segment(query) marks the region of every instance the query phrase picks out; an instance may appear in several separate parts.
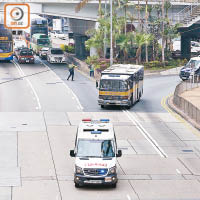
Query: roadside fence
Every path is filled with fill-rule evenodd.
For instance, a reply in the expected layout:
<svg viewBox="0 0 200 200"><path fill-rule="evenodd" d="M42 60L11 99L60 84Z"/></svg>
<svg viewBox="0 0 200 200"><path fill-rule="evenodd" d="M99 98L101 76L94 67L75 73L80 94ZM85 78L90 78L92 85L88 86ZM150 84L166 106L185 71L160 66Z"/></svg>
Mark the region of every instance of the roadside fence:
<svg viewBox="0 0 200 200"><path fill-rule="evenodd" d="M191 90L194 88L200 87L200 76L195 76L193 80L191 79L186 81L182 81L181 83L177 85L174 94L173 103L188 116L195 121L196 121L196 123L200 124L200 109L195 106L191 103L179 95L186 91Z"/></svg>

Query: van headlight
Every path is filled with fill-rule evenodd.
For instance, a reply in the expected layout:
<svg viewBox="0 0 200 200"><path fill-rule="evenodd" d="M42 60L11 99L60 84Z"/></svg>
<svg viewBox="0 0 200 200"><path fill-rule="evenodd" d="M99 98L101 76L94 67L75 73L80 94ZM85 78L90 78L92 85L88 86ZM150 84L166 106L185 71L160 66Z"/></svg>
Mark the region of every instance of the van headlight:
<svg viewBox="0 0 200 200"><path fill-rule="evenodd" d="M113 167L109 169L109 173L107 174L116 174L116 166Z"/></svg>
<svg viewBox="0 0 200 200"><path fill-rule="evenodd" d="M75 170L76 174L80 174L83 175L83 169L81 167L75 166Z"/></svg>

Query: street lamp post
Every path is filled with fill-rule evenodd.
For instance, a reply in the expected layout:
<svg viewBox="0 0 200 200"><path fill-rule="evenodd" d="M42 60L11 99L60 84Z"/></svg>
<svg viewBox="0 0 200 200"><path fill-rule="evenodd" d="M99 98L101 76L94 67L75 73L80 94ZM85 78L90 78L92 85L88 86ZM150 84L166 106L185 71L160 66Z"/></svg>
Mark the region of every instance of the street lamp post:
<svg viewBox="0 0 200 200"><path fill-rule="evenodd" d="M106 48L107 50L106 43L106 28L105 26L104 39L104 57L106 57ZM105 19L107 16L107 0L105 0Z"/></svg>
<svg viewBox="0 0 200 200"><path fill-rule="evenodd" d="M113 62L113 47L112 42L113 44L113 38L112 37L113 35L112 30L113 26L112 22L113 24L112 19L112 0L110 0L110 66L112 66Z"/></svg>

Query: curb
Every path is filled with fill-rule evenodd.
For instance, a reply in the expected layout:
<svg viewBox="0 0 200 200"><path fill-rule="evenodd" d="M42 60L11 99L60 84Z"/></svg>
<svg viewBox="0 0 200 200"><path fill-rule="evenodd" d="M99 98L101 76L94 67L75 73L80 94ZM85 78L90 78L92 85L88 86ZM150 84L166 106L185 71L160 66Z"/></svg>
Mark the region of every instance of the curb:
<svg viewBox="0 0 200 200"><path fill-rule="evenodd" d="M167 103L170 109L171 109L176 113L186 120L188 122L194 127L199 130L200 130L200 126L197 122L192 119L187 115L180 109L176 106L174 105L173 100L174 95L172 95L172 96L168 98Z"/></svg>

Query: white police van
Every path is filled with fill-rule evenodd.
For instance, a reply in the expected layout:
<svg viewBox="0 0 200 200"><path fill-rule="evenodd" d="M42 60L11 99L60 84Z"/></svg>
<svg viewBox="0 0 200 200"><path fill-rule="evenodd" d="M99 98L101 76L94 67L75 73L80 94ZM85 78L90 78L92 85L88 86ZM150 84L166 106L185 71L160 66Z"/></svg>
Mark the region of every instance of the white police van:
<svg viewBox="0 0 200 200"><path fill-rule="evenodd" d="M121 156L122 154L121 150L117 150L117 146L116 139L113 126L108 119L95 120L87 119L83 119L78 128L76 136L75 145L75 149L70 151L70 156L75 158L75 166L74 179L75 187L79 187L84 185L93 184L97 184L110 185L115 188L118 180L117 177L117 168L116 166L117 162L116 158Z"/></svg>

